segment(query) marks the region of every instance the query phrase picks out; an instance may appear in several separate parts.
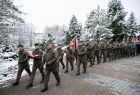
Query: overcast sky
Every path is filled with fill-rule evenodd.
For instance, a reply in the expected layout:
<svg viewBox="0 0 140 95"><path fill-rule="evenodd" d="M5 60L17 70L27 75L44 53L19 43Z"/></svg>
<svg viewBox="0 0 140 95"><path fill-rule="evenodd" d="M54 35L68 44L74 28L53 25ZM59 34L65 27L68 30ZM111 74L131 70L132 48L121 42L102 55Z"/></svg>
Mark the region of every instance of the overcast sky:
<svg viewBox="0 0 140 95"><path fill-rule="evenodd" d="M84 24L85 20L86 20L87 16L92 10L97 8L98 4L101 8L106 9L107 9L108 3L111 0L15 0L15 4L18 5L23 12L27 13L25 16L25 21L28 23L32 23L36 28L36 32L43 32L45 26L52 26L57 24L58 25L68 25L73 14L74 15L77 17L78 21ZM128 13L129 16L130 12L134 12L136 17L139 21L140 23L140 0L122 0L122 3L125 9Z"/></svg>

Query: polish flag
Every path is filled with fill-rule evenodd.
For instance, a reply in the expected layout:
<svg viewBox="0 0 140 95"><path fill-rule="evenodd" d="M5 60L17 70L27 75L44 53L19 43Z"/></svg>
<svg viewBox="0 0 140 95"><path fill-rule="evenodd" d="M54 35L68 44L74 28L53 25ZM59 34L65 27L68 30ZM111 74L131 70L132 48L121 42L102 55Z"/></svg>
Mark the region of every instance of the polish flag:
<svg viewBox="0 0 140 95"><path fill-rule="evenodd" d="M70 47L73 49L77 49L78 47L78 40L76 35L71 41L70 43Z"/></svg>

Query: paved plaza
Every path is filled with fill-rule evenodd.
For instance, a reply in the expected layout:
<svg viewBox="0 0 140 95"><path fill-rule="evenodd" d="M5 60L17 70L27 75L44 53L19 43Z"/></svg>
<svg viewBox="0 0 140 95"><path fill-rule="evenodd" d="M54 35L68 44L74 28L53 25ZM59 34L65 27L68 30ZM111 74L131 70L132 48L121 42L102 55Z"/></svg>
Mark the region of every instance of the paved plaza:
<svg viewBox="0 0 140 95"><path fill-rule="evenodd" d="M39 83L41 79L40 73L38 71L35 77L34 83L34 87L27 90L25 87L27 85L29 78L28 80L28 76L22 77L19 85L15 87L12 87L11 84L14 81L12 80L8 81L4 84L1 84L0 93L0 95L140 95L140 56L138 56L134 57L121 59L114 61L110 62L102 63L99 65L95 65L92 67L88 67L87 72L86 74L81 73L81 75L79 76L75 76L76 72L76 64L74 70L75 71L70 71L66 74L65 75L64 70L60 69L61 83L61 85L57 87L55 86L56 82L54 77L52 74L51 76L49 84L49 90L43 93L40 92L44 85Z"/></svg>

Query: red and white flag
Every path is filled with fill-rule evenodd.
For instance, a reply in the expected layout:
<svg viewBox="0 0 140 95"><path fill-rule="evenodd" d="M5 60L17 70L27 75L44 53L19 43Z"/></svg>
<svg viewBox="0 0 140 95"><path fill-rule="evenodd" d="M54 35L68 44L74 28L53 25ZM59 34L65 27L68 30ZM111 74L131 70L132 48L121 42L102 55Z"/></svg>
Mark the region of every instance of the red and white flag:
<svg viewBox="0 0 140 95"><path fill-rule="evenodd" d="M70 47L73 49L77 49L78 47L78 40L76 35L71 41L70 43Z"/></svg>

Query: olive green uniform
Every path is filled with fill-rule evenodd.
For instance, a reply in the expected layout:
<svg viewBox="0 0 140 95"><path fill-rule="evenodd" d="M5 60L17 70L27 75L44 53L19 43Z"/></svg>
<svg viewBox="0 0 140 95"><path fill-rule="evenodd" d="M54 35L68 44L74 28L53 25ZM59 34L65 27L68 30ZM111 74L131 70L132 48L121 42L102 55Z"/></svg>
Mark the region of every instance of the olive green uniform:
<svg viewBox="0 0 140 95"><path fill-rule="evenodd" d="M101 58L103 58L103 63L107 62L106 61L106 44L101 44ZM100 58L100 60L101 60L101 59Z"/></svg>
<svg viewBox="0 0 140 95"><path fill-rule="evenodd" d="M97 64L101 63L100 62L100 47L98 43L96 45L95 43L94 50L94 55L93 59L94 61L96 57L97 59Z"/></svg>
<svg viewBox="0 0 140 95"><path fill-rule="evenodd" d="M87 43L86 47L87 51L86 55L87 53L87 61L88 59L90 63L90 67L92 67L93 63L93 54L92 56L93 52L93 48L91 44L89 43Z"/></svg>
<svg viewBox="0 0 140 95"><path fill-rule="evenodd" d="M59 57L55 49L53 48L48 50L47 50L44 55L43 58L43 64L45 64L46 62L45 69L45 89L48 88L48 84L51 72L52 74L53 72L53 76L54 75L56 79L58 84L60 84L60 78L59 73L58 62L57 61L60 56Z"/></svg>
<svg viewBox="0 0 140 95"><path fill-rule="evenodd" d="M107 56L106 54L107 60L108 58L110 62L111 60L111 50L112 46L111 48L112 45L111 44L107 44Z"/></svg>
<svg viewBox="0 0 140 95"><path fill-rule="evenodd" d="M83 65L83 73L86 73L87 63L87 59L86 55L87 51L86 47L83 45L79 45L78 50L78 60L77 64L78 62L77 67L77 74L75 75L80 75L80 67L82 63Z"/></svg>
<svg viewBox="0 0 140 95"><path fill-rule="evenodd" d="M29 76L31 76L31 73L28 60L29 60L29 53L23 49L24 50L20 50L18 54L19 55L18 66L18 71L16 81L17 82L13 83L13 85L17 85L18 84L21 77L21 75L24 69L25 69Z"/></svg>
<svg viewBox="0 0 140 95"><path fill-rule="evenodd" d="M112 45L112 58L113 56L112 60L116 60L117 58L118 53L117 50L117 44L115 43L113 44Z"/></svg>
<svg viewBox="0 0 140 95"><path fill-rule="evenodd" d="M32 70L31 79L29 85L26 87L28 88L28 86L31 86L33 85L33 81L36 73L36 71L38 68L41 74L42 78L42 79L40 83L42 83L44 80L44 75L45 77L44 70L42 61L42 57L43 53L42 50L38 48L39 49L35 49L32 53L33 57L34 55L38 55L39 56L32 58L34 59L33 62L33 66Z"/></svg>
<svg viewBox="0 0 140 95"><path fill-rule="evenodd" d="M63 60L64 51L60 48L62 47L58 47L57 49L60 56L59 61L63 67L64 70L65 66Z"/></svg>
<svg viewBox="0 0 140 95"><path fill-rule="evenodd" d="M73 64L74 60L74 54L71 48L69 47L68 47L65 52L66 52L66 69L65 73L67 73L69 68L69 64L70 62L71 70L75 69L74 68Z"/></svg>

